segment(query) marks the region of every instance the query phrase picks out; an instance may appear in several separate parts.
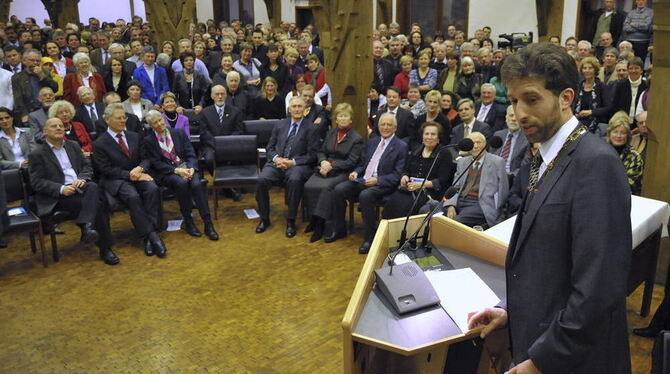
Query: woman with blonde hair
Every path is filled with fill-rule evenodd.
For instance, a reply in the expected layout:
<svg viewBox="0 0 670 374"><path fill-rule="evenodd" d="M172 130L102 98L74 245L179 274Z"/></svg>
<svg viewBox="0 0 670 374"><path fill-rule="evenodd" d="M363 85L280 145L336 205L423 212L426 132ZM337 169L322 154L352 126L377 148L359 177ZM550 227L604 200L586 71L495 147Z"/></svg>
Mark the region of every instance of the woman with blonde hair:
<svg viewBox="0 0 670 374"><path fill-rule="evenodd" d="M583 77L579 84L574 103L574 112L580 123L588 127L590 132L595 133L598 129L598 123L605 122L604 118L611 109L604 104L603 84L597 76L600 66L598 60L594 57L584 57L579 64L579 71Z"/></svg>
<svg viewBox="0 0 670 374"><path fill-rule="evenodd" d="M84 124L72 120L75 114L75 108L70 102L63 100L58 100L53 103L49 109L48 114L48 118L59 118L62 122L64 126L66 138L77 142L80 146L85 157L90 157L93 150L93 141L88 133Z"/></svg>
<svg viewBox="0 0 670 374"><path fill-rule="evenodd" d="M263 81L261 88L261 96L254 99L253 112L253 119L276 119L285 118L286 112L283 101L278 92L278 85L276 80L272 77L268 76Z"/></svg>
<svg viewBox="0 0 670 374"><path fill-rule="evenodd" d="M437 86L438 74L436 70L429 67L430 59L430 53L422 51L418 57L418 67L409 73L409 83L416 83L419 87L422 96Z"/></svg>
<svg viewBox="0 0 670 374"><path fill-rule="evenodd" d="M640 154L631 148L630 143L632 135L629 123L630 120L624 111L619 111L610 119L607 131L606 141L615 149L621 160L625 168L629 185L631 189L632 194L637 195L641 194L641 182L643 174L644 162Z"/></svg>

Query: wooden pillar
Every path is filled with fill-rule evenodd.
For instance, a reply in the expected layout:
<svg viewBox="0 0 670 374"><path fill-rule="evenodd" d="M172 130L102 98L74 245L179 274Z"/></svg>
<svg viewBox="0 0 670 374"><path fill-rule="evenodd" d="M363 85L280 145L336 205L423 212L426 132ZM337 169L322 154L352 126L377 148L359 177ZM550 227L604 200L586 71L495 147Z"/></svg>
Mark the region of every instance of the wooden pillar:
<svg viewBox="0 0 670 374"><path fill-rule="evenodd" d="M0 1L0 21L3 22L8 22L9 20L9 12L12 1L13 0L3 0L5 1Z"/></svg>
<svg viewBox="0 0 670 374"><path fill-rule="evenodd" d="M393 0L376 0L377 15L376 20L378 25L372 25L376 28L380 24L384 23L388 26L392 22Z"/></svg>
<svg viewBox="0 0 670 374"><path fill-rule="evenodd" d="M53 24L54 28L64 28L67 23L71 23L78 24L80 21L78 7L79 0L42 0L49 17Z"/></svg>
<svg viewBox="0 0 670 374"><path fill-rule="evenodd" d="M281 4L281 0L264 0L268 13L268 17L273 28L279 27L282 20Z"/></svg>
<svg viewBox="0 0 670 374"><path fill-rule="evenodd" d="M166 40L178 40L189 35L191 24L195 23L195 17L196 5L195 0L144 0L147 20L151 25L154 33L153 38L156 45L160 45Z"/></svg>
<svg viewBox="0 0 670 374"><path fill-rule="evenodd" d="M372 28L372 3L368 1L346 0L310 0L317 28L321 35L321 45L324 50L326 65L326 76L333 95L333 106L343 102L351 104L354 110L354 127L362 136L367 137L367 94L373 78L373 68L371 52L372 48L371 32Z"/></svg>
<svg viewBox="0 0 670 374"><path fill-rule="evenodd" d="M670 190L668 186L670 179L670 167L667 162L670 158L670 127L667 122L670 117L670 107L667 103L670 96L670 85L666 84L670 81L670 49L662 47L670 45L670 0L653 0L654 16L654 42L652 87L647 120L647 125L650 130L646 162L643 180L643 196L663 201L670 201Z"/></svg>
<svg viewBox="0 0 670 374"><path fill-rule="evenodd" d="M536 0L536 4L538 21L538 41L548 41L550 36L556 35L560 37L562 42L565 37L561 36L562 30L563 12L564 6L563 1Z"/></svg>

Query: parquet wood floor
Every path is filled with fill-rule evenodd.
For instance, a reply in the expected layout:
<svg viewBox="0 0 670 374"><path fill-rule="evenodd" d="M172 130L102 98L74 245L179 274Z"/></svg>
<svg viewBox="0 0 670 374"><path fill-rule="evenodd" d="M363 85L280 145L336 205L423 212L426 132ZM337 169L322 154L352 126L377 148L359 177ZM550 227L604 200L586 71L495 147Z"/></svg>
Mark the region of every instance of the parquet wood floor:
<svg viewBox="0 0 670 374"><path fill-rule="evenodd" d="M111 222L122 264L115 267L107 266L97 259L97 248L78 245L78 228L70 223L62 226L69 235L59 236L62 260L43 269L38 255L31 255L26 236L11 236L9 248L0 251L0 373L243 373L264 374L287 373L342 373L342 347L340 322L365 257L357 254L362 232L331 244L308 242L308 234L302 234L305 223L300 223L298 236L292 239L284 238L283 191L271 192L273 227L263 235L253 233L258 220L247 220L242 210L256 207L253 194L245 194L239 203L224 200L216 226L222 239L215 243L205 238L193 238L182 232L162 233L169 250L166 260L145 256L125 214L116 214ZM648 372L651 340L632 337L631 341L636 373ZM641 295L641 288L629 300L630 329L648 323L635 314ZM176 202L166 202L166 216L173 219L179 216ZM656 287L653 311L662 298L662 287Z"/></svg>

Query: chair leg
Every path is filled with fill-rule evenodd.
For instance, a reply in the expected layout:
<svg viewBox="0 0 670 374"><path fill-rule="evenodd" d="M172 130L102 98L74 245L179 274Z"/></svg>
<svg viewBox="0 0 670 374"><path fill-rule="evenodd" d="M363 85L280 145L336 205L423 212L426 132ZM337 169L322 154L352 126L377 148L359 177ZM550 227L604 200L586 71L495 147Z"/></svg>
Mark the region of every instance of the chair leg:
<svg viewBox="0 0 670 374"><path fill-rule="evenodd" d="M42 261L44 268L48 267L46 252L44 240L44 234L43 229L41 224L39 225L38 226L38 236L40 244L40 249L42 257ZM34 242L34 239L31 233L31 238Z"/></svg>
<svg viewBox="0 0 670 374"><path fill-rule="evenodd" d="M29 237L31 249L33 254L35 254L37 250L35 239L35 232L31 231Z"/></svg>
<svg viewBox="0 0 670 374"><path fill-rule="evenodd" d="M214 219L217 220L218 220L218 194L219 190L216 188L212 188L212 192L214 196Z"/></svg>
<svg viewBox="0 0 670 374"><path fill-rule="evenodd" d="M50 235L52 250L52 254L54 262L59 262L60 258L59 252L57 244L56 234L51 229Z"/></svg>
<svg viewBox="0 0 670 374"><path fill-rule="evenodd" d="M349 227L351 232L353 230L355 225L354 221L355 217L354 208L355 203L351 201L348 202L349 208Z"/></svg>

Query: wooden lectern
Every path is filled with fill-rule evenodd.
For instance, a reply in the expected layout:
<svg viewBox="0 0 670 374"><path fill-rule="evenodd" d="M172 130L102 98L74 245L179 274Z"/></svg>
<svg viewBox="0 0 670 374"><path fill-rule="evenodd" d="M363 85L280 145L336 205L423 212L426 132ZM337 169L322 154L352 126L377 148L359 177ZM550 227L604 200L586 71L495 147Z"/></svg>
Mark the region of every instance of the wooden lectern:
<svg viewBox="0 0 670 374"><path fill-rule="evenodd" d="M369 253L358 280L342 321L344 350L344 373L349 374L380 373L443 373L449 344L477 337L482 328L463 333L444 310L438 306L400 316L394 313L373 288L375 280L374 270L385 265L390 248L397 247L404 222L404 218L381 221ZM501 299L505 295L504 266L507 244L443 216L436 216L431 219L430 239L436 251L441 251L455 268L471 267ZM502 368L509 363L507 344L487 344L481 358L478 373L487 373L492 361L496 361ZM410 218L407 232L413 233L426 215L418 215ZM500 330L485 340L507 340L507 330Z"/></svg>

